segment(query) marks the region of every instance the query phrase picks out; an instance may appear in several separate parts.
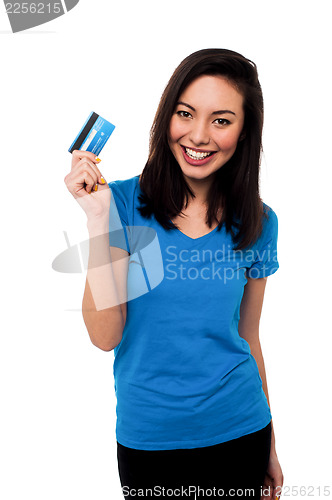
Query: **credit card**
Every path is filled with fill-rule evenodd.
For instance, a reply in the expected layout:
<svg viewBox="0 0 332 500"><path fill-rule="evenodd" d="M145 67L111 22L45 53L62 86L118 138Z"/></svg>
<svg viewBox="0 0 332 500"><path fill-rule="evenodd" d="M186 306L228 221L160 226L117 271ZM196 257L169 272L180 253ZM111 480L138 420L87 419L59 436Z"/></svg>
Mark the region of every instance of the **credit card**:
<svg viewBox="0 0 332 500"><path fill-rule="evenodd" d="M114 125L94 112L91 112L83 126L70 147L68 151L71 153L75 150L89 151L98 156L116 127Z"/></svg>

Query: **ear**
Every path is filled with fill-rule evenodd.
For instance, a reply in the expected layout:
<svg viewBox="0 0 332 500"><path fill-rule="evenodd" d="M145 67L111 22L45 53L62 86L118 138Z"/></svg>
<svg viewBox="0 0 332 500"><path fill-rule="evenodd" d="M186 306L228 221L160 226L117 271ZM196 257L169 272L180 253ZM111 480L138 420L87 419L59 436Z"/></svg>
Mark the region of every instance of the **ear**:
<svg viewBox="0 0 332 500"><path fill-rule="evenodd" d="M243 131L240 136L239 138L239 142L240 141L244 140L246 136L246 132L244 131Z"/></svg>

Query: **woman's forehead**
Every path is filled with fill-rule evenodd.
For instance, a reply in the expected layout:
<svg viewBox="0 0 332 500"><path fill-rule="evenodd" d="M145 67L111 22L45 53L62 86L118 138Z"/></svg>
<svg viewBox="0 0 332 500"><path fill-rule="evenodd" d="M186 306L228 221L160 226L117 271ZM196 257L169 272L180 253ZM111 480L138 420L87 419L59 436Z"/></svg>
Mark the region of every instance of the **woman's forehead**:
<svg viewBox="0 0 332 500"><path fill-rule="evenodd" d="M238 108L242 108L243 102L243 95L236 87L235 83L230 81L226 77L219 75L201 75L189 84L180 95L178 101L193 101L187 103L194 107L198 106L206 108L215 108L222 109L226 106L232 105Z"/></svg>

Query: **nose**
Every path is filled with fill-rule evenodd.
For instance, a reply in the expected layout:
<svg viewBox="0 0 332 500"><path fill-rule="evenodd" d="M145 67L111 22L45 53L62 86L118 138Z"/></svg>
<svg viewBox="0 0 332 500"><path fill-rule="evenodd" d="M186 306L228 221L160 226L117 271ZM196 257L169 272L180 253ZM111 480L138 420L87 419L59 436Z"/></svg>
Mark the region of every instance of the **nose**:
<svg viewBox="0 0 332 500"><path fill-rule="evenodd" d="M192 127L189 136L190 139L195 146L206 145L210 142L209 131L208 133L208 128L203 120L196 120L198 119L192 121Z"/></svg>

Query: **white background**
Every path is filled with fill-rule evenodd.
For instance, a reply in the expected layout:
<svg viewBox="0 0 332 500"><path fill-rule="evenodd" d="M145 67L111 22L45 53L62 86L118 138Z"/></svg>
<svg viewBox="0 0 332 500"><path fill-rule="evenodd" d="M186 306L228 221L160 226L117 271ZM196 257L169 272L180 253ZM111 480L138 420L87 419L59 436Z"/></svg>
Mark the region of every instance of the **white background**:
<svg viewBox="0 0 332 500"><path fill-rule="evenodd" d="M331 484L331 307L330 255L331 111L331 44L329 2L196 0L140 1L82 0L71 12L47 24L13 35L2 3L0 12L1 94L1 283L2 293L0 373L1 383L0 497L6 500L91 500L122 499L116 456L113 352L104 352L91 345L80 310L86 275L56 273L51 266L53 259L66 248L65 230L72 246L88 237L85 214L66 189L64 178L70 169L71 155L66 151L92 109L116 125L116 129L102 153L100 169L107 181L128 178L141 173L147 159L149 130L162 92L173 71L183 58L200 48L221 47L235 50L256 62L265 100L264 154L260 187L263 200L277 212L279 223L278 251L280 270L268 279L261 322L261 340L266 367L278 456L285 476L285 486L306 488L308 498L323 498L323 487ZM309 486L316 487L310 496Z"/></svg>

